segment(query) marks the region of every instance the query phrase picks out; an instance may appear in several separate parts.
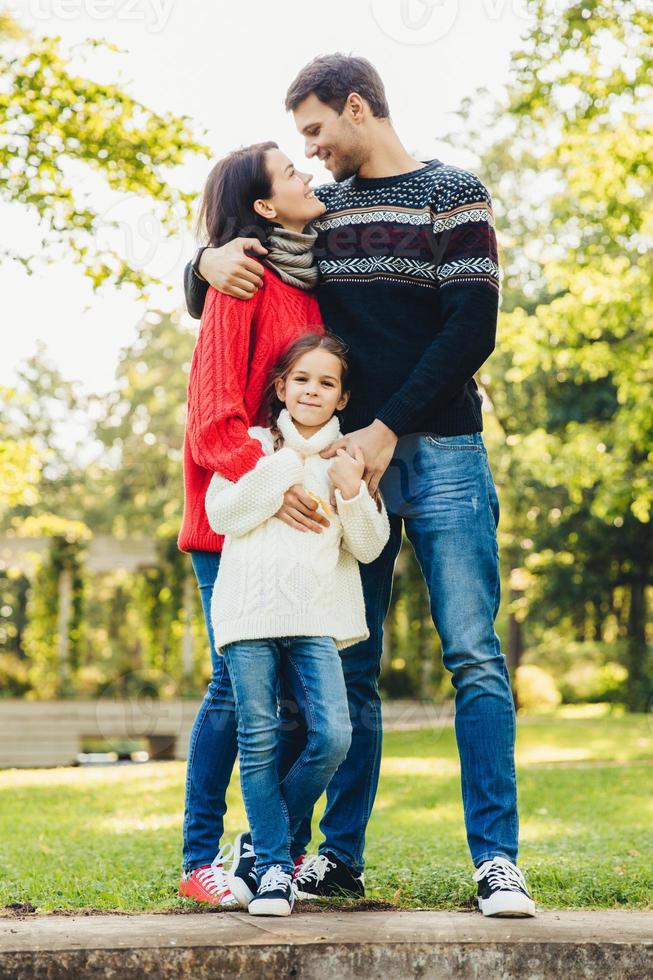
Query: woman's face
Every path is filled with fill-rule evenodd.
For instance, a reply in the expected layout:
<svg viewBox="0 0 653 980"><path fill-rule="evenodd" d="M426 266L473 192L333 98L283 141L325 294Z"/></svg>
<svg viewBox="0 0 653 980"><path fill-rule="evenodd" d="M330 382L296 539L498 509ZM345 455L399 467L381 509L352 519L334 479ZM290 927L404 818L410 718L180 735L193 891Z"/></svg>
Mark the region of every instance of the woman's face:
<svg viewBox="0 0 653 980"><path fill-rule="evenodd" d="M335 355L321 348L317 348L303 354L295 363L285 380L277 382L276 389L278 398L283 401L299 432L307 438L325 424L337 410L341 410L347 405L348 395L342 393L341 370L341 362Z"/></svg>
<svg viewBox="0 0 653 980"><path fill-rule="evenodd" d="M288 157L278 149L266 150L266 163L272 182L272 197L255 201L253 206L256 212L268 220L281 224L285 229L302 232L307 224L326 210L325 205L317 199L310 188L311 176L296 169Z"/></svg>

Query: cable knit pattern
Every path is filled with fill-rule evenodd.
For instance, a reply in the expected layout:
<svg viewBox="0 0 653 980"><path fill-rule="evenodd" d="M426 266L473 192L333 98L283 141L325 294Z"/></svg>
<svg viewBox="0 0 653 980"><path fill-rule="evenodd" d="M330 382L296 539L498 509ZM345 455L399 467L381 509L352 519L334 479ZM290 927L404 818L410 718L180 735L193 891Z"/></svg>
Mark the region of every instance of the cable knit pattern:
<svg viewBox="0 0 653 980"><path fill-rule="evenodd" d="M309 332L324 333L319 307L313 295L283 282L273 271L266 270L262 287L250 301L238 300L209 288L190 372L188 391L188 409L184 447L184 515L178 543L181 550L222 551L223 538L210 528L205 511L205 495L212 476L217 471L234 482L254 466L263 455L260 442L248 434L249 425L264 425L268 420L261 417L261 403L270 371L281 354L299 337Z"/></svg>
<svg viewBox="0 0 653 980"><path fill-rule="evenodd" d="M226 536L211 606L212 625L217 649L237 640L286 636L332 636L340 650L369 637L358 561L369 563L379 556L391 534L385 506L379 512L363 480L356 498L344 500L339 490L335 490L337 514L329 516L330 526L321 533L297 531L274 516L282 504L285 491L298 482L327 501L332 488L327 471L333 460L322 459L319 453L341 436L336 415L308 440L300 435L286 409L279 414L278 426L285 443L274 453L271 429L251 427L247 435L258 442L263 454L253 469L234 482L216 473L212 478L205 498L208 521L215 532Z"/></svg>

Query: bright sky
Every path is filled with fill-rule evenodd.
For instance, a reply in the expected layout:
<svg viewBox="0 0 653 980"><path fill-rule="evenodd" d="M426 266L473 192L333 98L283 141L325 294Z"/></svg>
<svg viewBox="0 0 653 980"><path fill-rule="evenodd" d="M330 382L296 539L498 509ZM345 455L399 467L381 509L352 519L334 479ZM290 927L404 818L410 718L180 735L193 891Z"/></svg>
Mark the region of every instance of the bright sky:
<svg viewBox="0 0 653 980"><path fill-rule="evenodd" d="M283 107L284 92L299 68L316 54L340 51L366 56L378 67L386 85L393 121L407 149L423 159L435 156L468 166L437 139L455 126L451 113L481 85L499 93L508 78L510 56L529 26L524 0L337 0L310 4L303 0L247 0L226 4L195 0L10 0L5 5L37 33L61 36L67 48L89 37L106 39L124 49L123 55L92 50L82 63L73 48L79 74L116 81L152 109L189 115L208 132L204 139L218 155L239 145L274 138L293 160L323 181L331 176L303 156L302 143ZM60 261L28 278L16 262L0 265L0 291L6 316L0 365L0 384L11 384L18 363L33 352L39 339L67 378L81 381L86 391L99 393L111 389L120 349L131 341L136 324L148 306L166 309L182 306L181 273L195 245L190 233L181 226L177 238L165 241L153 224L147 203L135 197L123 198L96 196L109 217L122 220L121 251L175 287L172 292L157 291L147 304L136 301L130 289L107 289L95 294L72 262ZM38 251L40 234L34 218L20 205L0 205L3 241L15 249ZM183 185L199 192L212 163L200 159L184 170ZM96 181L89 178L82 188L95 193Z"/></svg>

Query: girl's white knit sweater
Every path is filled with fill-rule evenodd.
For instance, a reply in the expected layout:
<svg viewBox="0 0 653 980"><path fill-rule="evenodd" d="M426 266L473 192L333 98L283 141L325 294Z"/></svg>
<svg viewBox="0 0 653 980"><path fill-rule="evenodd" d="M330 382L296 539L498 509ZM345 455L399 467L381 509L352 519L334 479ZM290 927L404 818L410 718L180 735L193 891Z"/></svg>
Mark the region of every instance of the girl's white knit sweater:
<svg viewBox="0 0 653 980"><path fill-rule="evenodd" d="M369 637L358 561L369 563L379 556L389 537L389 524L385 506L379 511L362 479L358 496L346 501L336 488L336 515L328 517L331 525L320 533L296 530L274 516L283 503L284 492L297 483L328 501L332 487L327 472L333 460L320 458L320 453L342 435L336 415L308 440L299 433L285 408L277 421L285 445L274 453L271 429L251 427L248 434L260 441L265 453L254 468L235 483L215 473L207 491L205 504L209 523L216 532L226 536L212 598L211 613L216 649L238 640L292 636L332 636L340 650Z"/></svg>

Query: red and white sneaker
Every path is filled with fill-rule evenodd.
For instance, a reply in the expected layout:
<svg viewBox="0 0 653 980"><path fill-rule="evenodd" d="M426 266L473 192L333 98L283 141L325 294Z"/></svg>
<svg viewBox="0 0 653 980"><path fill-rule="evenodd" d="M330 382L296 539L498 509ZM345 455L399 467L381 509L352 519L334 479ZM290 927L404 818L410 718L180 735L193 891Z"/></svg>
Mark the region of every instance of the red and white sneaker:
<svg viewBox="0 0 653 980"><path fill-rule="evenodd" d="M231 845L227 845L218 854L211 864L202 866L182 875L178 893L179 897L188 898L200 903L205 903L223 908L239 908L239 903L230 890L227 873L222 863L230 858Z"/></svg>

